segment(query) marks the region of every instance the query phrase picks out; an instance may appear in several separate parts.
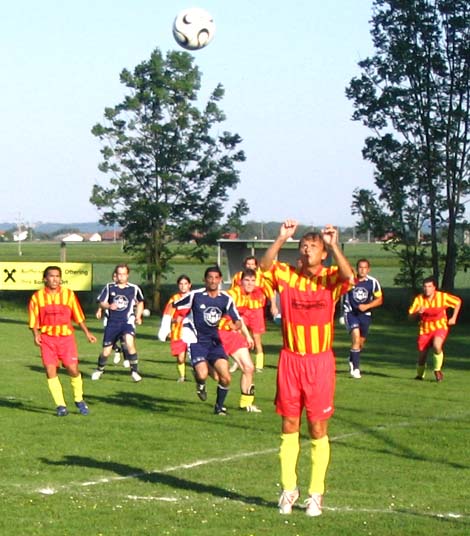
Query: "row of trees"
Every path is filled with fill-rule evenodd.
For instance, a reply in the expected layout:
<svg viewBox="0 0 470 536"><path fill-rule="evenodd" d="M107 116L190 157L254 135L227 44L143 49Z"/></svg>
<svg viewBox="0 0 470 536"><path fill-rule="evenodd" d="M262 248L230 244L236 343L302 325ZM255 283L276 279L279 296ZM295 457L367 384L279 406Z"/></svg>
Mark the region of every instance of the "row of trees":
<svg viewBox="0 0 470 536"><path fill-rule="evenodd" d="M359 63L361 75L351 80L345 92L354 105L353 119L364 123L373 133L366 139L363 156L374 164L376 192L363 189L354 191L352 207L364 232L370 230L376 237L391 233L398 240L389 245L401 259L399 282L416 288L429 261L437 278L441 272L438 232L444 225L448 230L442 282L445 288L452 289L455 279L457 248L455 235L458 222L462 220L465 198L469 194L470 8L467 0L374 0L371 30L375 54ZM168 246L177 241L186 255L203 261L207 247L225 232L240 231L249 209L245 200L241 198L224 218L224 209L230 190L235 189L240 180L238 165L246 159L240 147L241 136L220 129L225 116L219 106L224 94L224 88L218 84L201 110L196 106L202 78L189 53L172 51L164 57L158 49L132 72L126 69L119 76L127 91L122 102L105 110L103 123L96 124L91 132L102 141L102 161L99 168L107 177L106 185L94 185L91 201L101 211L103 224L123 227L126 248L146 267L148 283L154 288L153 307L160 310L160 282L177 250ZM431 256L417 238L426 222L430 226ZM258 237L266 237L261 228Z"/></svg>
<svg viewBox="0 0 470 536"><path fill-rule="evenodd" d="M365 189L355 190L351 209L360 217L361 227L371 229L377 236L391 232L398 240L390 246L400 258L401 266L398 282L416 288L430 264L435 279L439 280L442 274L442 287L451 290L454 286L458 254L456 235L458 223L463 220L465 204L470 192L470 135L470 5L467 0L374 0L371 36L376 54L358 63L363 73L351 81L346 91L354 106L353 120L362 121L371 131L365 142L363 156L375 165L375 183L378 193ZM418 238L425 224L430 228L431 254L421 244ZM438 246L438 234L441 227L447 228L446 252L442 256Z"/></svg>

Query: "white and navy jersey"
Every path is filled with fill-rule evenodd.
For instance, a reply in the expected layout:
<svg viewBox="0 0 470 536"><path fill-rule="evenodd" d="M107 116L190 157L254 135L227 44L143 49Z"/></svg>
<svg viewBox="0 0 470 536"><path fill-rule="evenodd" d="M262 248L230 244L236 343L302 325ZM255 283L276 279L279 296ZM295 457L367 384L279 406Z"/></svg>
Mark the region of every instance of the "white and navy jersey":
<svg viewBox="0 0 470 536"><path fill-rule="evenodd" d="M363 281L355 280L354 287L345 295L343 303L343 309L344 313L372 315L370 311L364 312L359 311L358 306L362 304L367 304L371 302L382 295L381 287L379 281L375 278L368 275Z"/></svg>
<svg viewBox="0 0 470 536"><path fill-rule="evenodd" d="M102 290L98 297L98 301L110 304L117 303L117 309L105 309L108 314L107 324L117 324L128 323L134 325L135 321L135 316L134 309L137 303L144 301L144 297L140 287L131 283L127 283L122 289L117 283L108 283Z"/></svg>
<svg viewBox="0 0 470 536"><path fill-rule="evenodd" d="M182 312L189 310L189 312L185 319L185 324L189 324L192 330L194 331L198 341L219 340L218 333L218 326L223 316L228 315L235 322L241 318L231 296L223 291L219 291L218 295L214 297L210 296L205 288L190 291L190 292L182 298L173 303L173 307Z"/></svg>

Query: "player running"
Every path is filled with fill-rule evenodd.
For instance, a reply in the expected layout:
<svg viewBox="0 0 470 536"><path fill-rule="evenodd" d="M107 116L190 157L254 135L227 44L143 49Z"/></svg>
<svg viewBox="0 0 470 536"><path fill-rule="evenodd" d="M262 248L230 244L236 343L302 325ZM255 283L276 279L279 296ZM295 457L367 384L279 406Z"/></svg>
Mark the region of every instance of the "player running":
<svg viewBox="0 0 470 536"><path fill-rule="evenodd" d="M424 380L428 350L433 349L433 368L436 381L440 383L443 379L442 367L444 359L443 346L449 331L448 327L456 324L462 301L459 297L437 289L436 281L431 276L423 280L423 293L416 296L408 312L410 318L419 318L419 334L417 340L418 351L417 374L415 380ZM447 308L453 308L453 315L447 319Z"/></svg>
<svg viewBox="0 0 470 536"><path fill-rule="evenodd" d="M189 293L191 289L191 281L189 277L183 274L179 276L177 280L178 292L172 295L166 305L163 312L161 325L157 335L159 340L164 342L170 334L170 347L171 355L176 358L177 365L178 383L186 381L186 364L185 366L187 347L187 343L182 340L182 323L176 314L173 304L177 301Z"/></svg>
<svg viewBox="0 0 470 536"><path fill-rule="evenodd" d="M360 259L357 263L357 276L354 281L354 287L345 295L343 303L344 319L346 328L350 334L351 338L351 347L349 357L350 376L355 379L361 379L360 364L360 358L368 333L372 318L370 310L379 307L383 304L383 296L381 287L379 281L375 278L369 275L370 269L370 262L366 259Z"/></svg>
<svg viewBox="0 0 470 536"><path fill-rule="evenodd" d="M194 371L197 384L197 395L203 401L207 399L206 380L209 374L210 367L214 369L218 379L217 395L214 410L215 415L226 415L227 411L224 405L231 381L228 363L228 358L221 344L218 327L223 316L227 315L231 320L230 329L239 330L241 326L241 319L231 297L225 292L219 289L222 281L222 273L217 265L206 269L204 276L205 288L192 291L172 305L177 309L177 315L186 316L184 322L187 327L183 328L193 336L189 338L183 337L188 343L188 354Z"/></svg>
<svg viewBox="0 0 470 536"><path fill-rule="evenodd" d="M98 298L101 308L106 310L109 314L103 337L103 347L98 359L97 369L92 373L91 379L95 381L100 379L103 375L108 358L111 353L116 342L123 338L126 345L132 378L136 383L143 380L138 370L138 357L135 342L135 324L141 324L144 305L144 298L140 287L129 282L129 268L127 264L120 264L115 268L116 282L108 283L102 290Z"/></svg>

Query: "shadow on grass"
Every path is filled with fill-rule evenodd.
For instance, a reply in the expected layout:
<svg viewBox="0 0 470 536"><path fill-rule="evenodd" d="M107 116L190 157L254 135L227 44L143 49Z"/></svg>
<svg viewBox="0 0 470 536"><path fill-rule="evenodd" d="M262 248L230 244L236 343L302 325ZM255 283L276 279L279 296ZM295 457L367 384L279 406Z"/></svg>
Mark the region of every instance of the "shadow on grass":
<svg viewBox="0 0 470 536"><path fill-rule="evenodd" d="M26 403L20 400L0 398L0 407L2 407L11 410L15 410L26 411L34 413L51 414L52 411L51 408L40 408L29 403Z"/></svg>
<svg viewBox="0 0 470 536"><path fill-rule="evenodd" d="M67 455L60 461L55 461L45 458L40 458L41 462L47 465L56 466L75 466L86 467L103 471L111 472L125 478L133 478L146 483L167 486L172 489L177 489L189 492L208 494L217 497L270 508L276 508L278 503L267 501L261 497L245 495L235 491L217 486L189 480L177 477L164 472L147 472L142 469L125 464L114 462L102 461L88 457Z"/></svg>

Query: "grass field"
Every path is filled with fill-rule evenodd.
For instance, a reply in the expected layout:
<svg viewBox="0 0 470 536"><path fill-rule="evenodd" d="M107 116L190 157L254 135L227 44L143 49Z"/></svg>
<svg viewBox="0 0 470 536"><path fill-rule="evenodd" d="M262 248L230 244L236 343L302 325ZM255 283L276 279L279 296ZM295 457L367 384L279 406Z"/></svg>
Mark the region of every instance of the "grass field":
<svg viewBox="0 0 470 536"><path fill-rule="evenodd" d="M396 535L466 535L470 533L470 465L468 453L470 407L468 401L468 330L463 324L453 330L447 344L444 383L413 381L416 326L391 322L388 313L378 310L363 361L363 379L353 381L346 372L347 337L339 326L335 348L338 358L336 413L330 424L332 458L327 483L324 516L309 519L299 505L290 517L279 516L276 506L279 490L278 448L280 422L272 407L275 384L275 364L280 341L278 327L271 325L265 339L268 367L257 378L257 403L264 411L260 414L244 414L237 410L239 376L236 372L227 405L230 413L226 418L212 415L215 384L209 384L209 402L203 403L196 398L194 381L177 385L175 366L169 355L169 345L154 340L158 319L152 316L139 330L138 345L144 381L134 385L125 369L111 364L100 382L89 381L100 348L86 343L82 333L78 333L86 396L92 414L85 418L72 410L68 417L56 418L36 348L28 331L24 312L12 308L1 313L3 371L0 382L0 409L1 425L0 534L5 535L210 535ZM305 494L309 469L307 439L304 435L299 469L301 493ZM69 378L62 376L66 398L71 402ZM92 330L100 337L101 325L90 319Z"/></svg>

